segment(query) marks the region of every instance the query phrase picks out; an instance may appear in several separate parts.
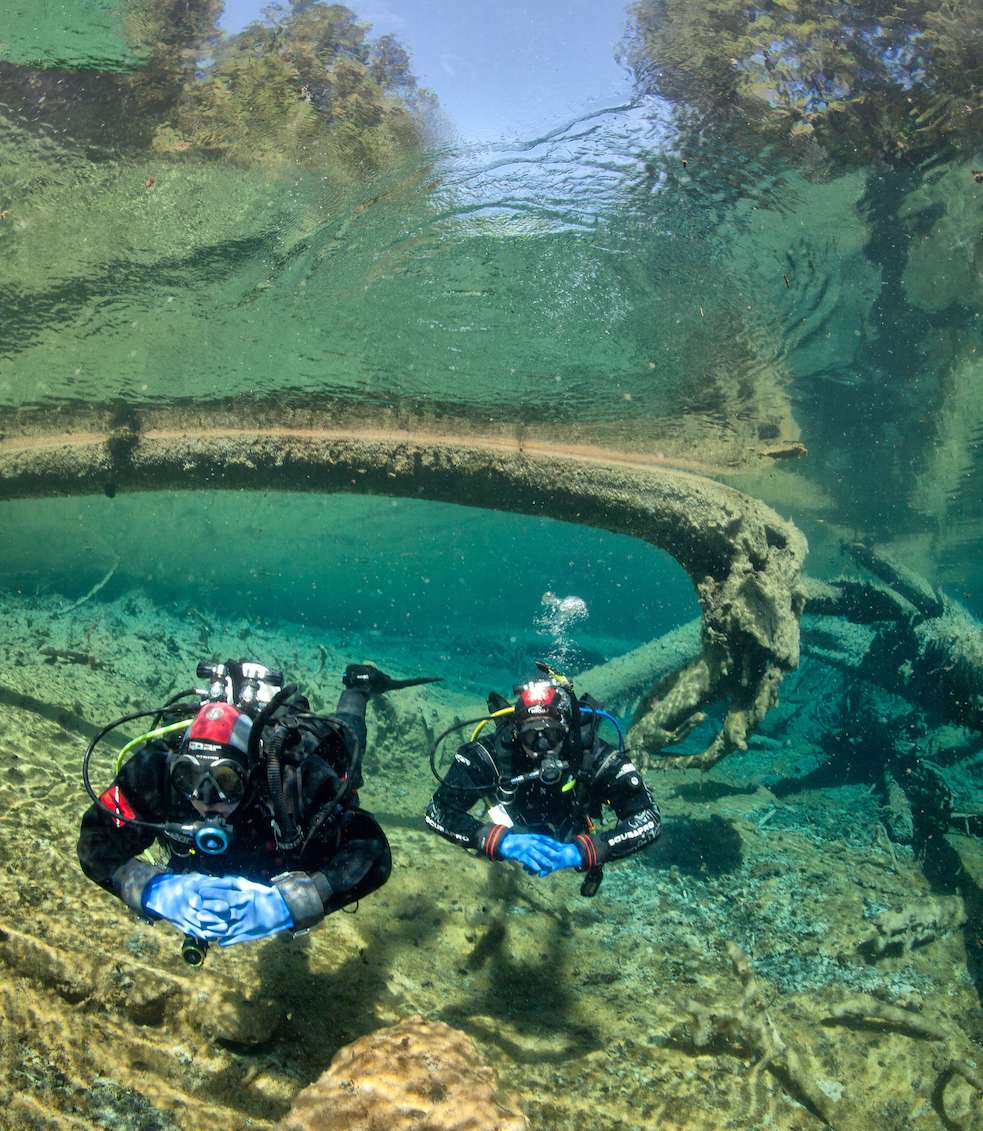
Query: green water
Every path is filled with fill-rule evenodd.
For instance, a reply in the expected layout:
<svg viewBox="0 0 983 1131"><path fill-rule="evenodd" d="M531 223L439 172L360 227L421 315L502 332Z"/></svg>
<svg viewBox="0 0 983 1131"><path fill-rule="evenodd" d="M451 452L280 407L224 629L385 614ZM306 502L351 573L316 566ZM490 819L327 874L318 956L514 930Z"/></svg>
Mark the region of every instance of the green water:
<svg viewBox="0 0 983 1131"><path fill-rule="evenodd" d="M12 535L4 557L3 586L22 596L79 598L116 566L101 595L109 600L141 588L178 614L192 606L220 618L302 625L328 642L355 639L375 657L398 656L401 666L434 669L483 698L487 686L510 686L537 657L565 649L564 661L585 669L627 651L699 614L688 578L667 554L628 538L552 521L410 500L252 494L245 497L207 491L199 495L152 494L78 501L11 502L5 511ZM543 599L545 593L580 596L589 608L583 637L552 628Z"/></svg>
<svg viewBox="0 0 983 1131"><path fill-rule="evenodd" d="M0 826L0 1047L10 1128L273 1126L343 1044L418 1012L474 1037L535 1128L820 1128L847 1128L980 1128L981 1019L983 774L977 709L983 689L983 327L983 9L978 1L879 3L616 3L618 34L597 34L590 4L502 5L511 53L489 62L468 39L491 35L477 4L427 13L414 3L346 9L293 0L236 38L222 31L220 0L0 0L0 461L26 438L134 427L375 429L478 439L520 454L527 442L690 467L764 501L808 536L810 579L874 581L844 545L865 541L945 594L946 613L840 618L804 607L802 662L748 743L708 772L645 770L667 822L662 843L614 869L593 905L567 886L502 881L423 829L429 738L452 720L480 715L489 689L507 692L540 658L617 683L607 666L699 617L693 582L665 549L604 529L614 516L556 522L545 504L477 508L475 501L285 492L260 475L248 492L188 477L188 490L52 491L0 501L0 709L5 731ZM391 832L398 871L353 924L329 922L301 951L261 944L191 979L160 930L154 937L80 876L74 860L82 741L100 724L187 685L195 661L247 651L286 665L331 708L344 662L370 658L397 675L440 674L440 689L371 714L366 801ZM547 86L568 92L563 113L516 101L514 128L480 130L454 119L455 94L492 74L504 106L522 85L513 57L529 44ZM677 1031L692 998L770 1019L810 1066L804 1074L755 1030L707 1043ZM929 937L873 959L860 943L879 915L937 901ZM830 1021L847 996L860 993L939 1023L943 1037L875 1018ZM587 54L610 61L615 78L602 98L570 80ZM279 1020L261 1039L243 1038L242 1009L274 1000ZM944 642L931 668L919 666L911 633L929 621ZM673 753L704 749L724 715L720 701ZM758 988L742 990L727 945L749 954ZM635 684L614 705L630 724L642 693ZM554 600L581 598L585 617L558 619ZM944 679L967 674L954 708ZM373 23L407 45L402 58Z"/></svg>

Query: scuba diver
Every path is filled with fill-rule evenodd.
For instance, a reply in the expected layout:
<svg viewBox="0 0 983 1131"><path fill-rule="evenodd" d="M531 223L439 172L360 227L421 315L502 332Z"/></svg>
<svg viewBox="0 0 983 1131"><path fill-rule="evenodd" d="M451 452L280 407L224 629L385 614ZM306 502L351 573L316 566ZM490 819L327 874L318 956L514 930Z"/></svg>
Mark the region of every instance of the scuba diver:
<svg viewBox="0 0 983 1131"><path fill-rule="evenodd" d="M458 724L437 738L431 756L431 768L440 783L425 813L426 823L444 838L491 860L517 860L530 875L542 877L570 867L585 874L580 894L593 897L602 881L604 862L628 856L657 840L661 832L661 814L638 771L625 753L620 724L589 696L576 697L571 681L539 660L536 667L546 676L514 687L515 705L493 692L489 697L490 717ZM470 741L461 746L443 779L436 769L436 747L451 731L474 724ZM593 826L605 804L613 809L618 823L604 831ZM613 746L598 736L604 720L616 727L619 745ZM484 823L469 812L481 798L489 805ZM496 730L483 738L482 731L493 722Z"/></svg>
<svg viewBox="0 0 983 1131"><path fill-rule="evenodd" d="M392 867L387 837L372 815L359 807L358 794L366 738L365 711L370 696L436 680L432 677L396 681L370 664L349 664L342 678L344 688L333 715L316 714L294 684L283 685L283 675L255 662L227 660L224 664L199 662L196 675L210 686L178 692L159 708L127 715L104 727L91 741L83 761L83 782L93 802L82 818L78 854L83 872L144 919L166 919L185 932L183 955L190 965L202 963L210 941L226 946L283 932L304 933L330 914L384 885ZM89 766L95 746L113 729L133 719L152 717L150 729L120 750L113 783L98 796L90 782ZM167 863L154 863L140 857L156 841L164 849Z"/></svg>

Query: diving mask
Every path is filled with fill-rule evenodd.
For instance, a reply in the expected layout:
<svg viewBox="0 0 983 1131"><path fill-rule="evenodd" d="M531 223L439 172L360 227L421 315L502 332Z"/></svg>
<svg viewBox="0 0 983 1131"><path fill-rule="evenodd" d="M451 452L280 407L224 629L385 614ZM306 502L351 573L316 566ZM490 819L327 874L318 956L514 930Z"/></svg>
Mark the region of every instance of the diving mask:
<svg viewBox="0 0 983 1131"><path fill-rule="evenodd" d="M171 783L175 790L190 800L199 802L205 805L223 804L238 805L243 799L246 789L246 779L244 767L236 760L224 758L202 758L192 754L182 754L175 759L171 767L170 775Z"/></svg>
<svg viewBox="0 0 983 1131"><path fill-rule="evenodd" d="M557 755L562 748L567 736L567 728L555 719L548 718L529 719L517 729L516 737L524 752L531 758L537 759Z"/></svg>

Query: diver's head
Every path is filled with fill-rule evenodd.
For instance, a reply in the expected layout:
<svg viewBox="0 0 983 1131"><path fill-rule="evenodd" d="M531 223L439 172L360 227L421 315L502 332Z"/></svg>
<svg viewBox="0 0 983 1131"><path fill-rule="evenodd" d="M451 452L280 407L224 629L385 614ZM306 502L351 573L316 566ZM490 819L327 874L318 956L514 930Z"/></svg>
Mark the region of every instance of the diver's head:
<svg viewBox="0 0 983 1131"><path fill-rule="evenodd" d="M570 697L565 690L552 680L535 680L527 683L516 689L518 693L513 715L513 735L517 744L528 758L537 761L547 757L559 757L570 731L571 707Z"/></svg>
<svg viewBox="0 0 983 1131"><path fill-rule="evenodd" d="M246 794L249 779L248 746L252 723L249 717L230 704L211 702L202 706L171 761L170 780L173 789L189 800L200 816L208 818L226 818L240 805Z"/></svg>

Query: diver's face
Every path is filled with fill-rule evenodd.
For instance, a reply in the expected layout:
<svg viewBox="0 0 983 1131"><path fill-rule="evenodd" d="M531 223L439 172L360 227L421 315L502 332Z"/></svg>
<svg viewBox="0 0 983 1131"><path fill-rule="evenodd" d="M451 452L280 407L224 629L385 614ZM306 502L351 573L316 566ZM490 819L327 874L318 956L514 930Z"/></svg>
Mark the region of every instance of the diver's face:
<svg viewBox="0 0 983 1131"><path fill-rule="evenodd" d="M199 816L207 818L226 818L237 808L244 798L246 790L246 774L243 765L234 759L206 754L194 754L186 753L175 758L170 769L171 786L185 796Z"/></svg>
<svg viewBox="0 0 983 1131"><path fill-rule="evenodd" d="M557 757L562 749L567 733L566 728L555 719L544 719L527 720L517 731L518 743L527 757L537 761L545 757Z"/></svg>
<svg viewBox="0 0 983 1131"><path fill-rule="evenodd" d="M238 803L224 802L206 802L192 798L191 803L196 812L202 817L208 819L224 819L230 816L238 807Z"/></svg>

